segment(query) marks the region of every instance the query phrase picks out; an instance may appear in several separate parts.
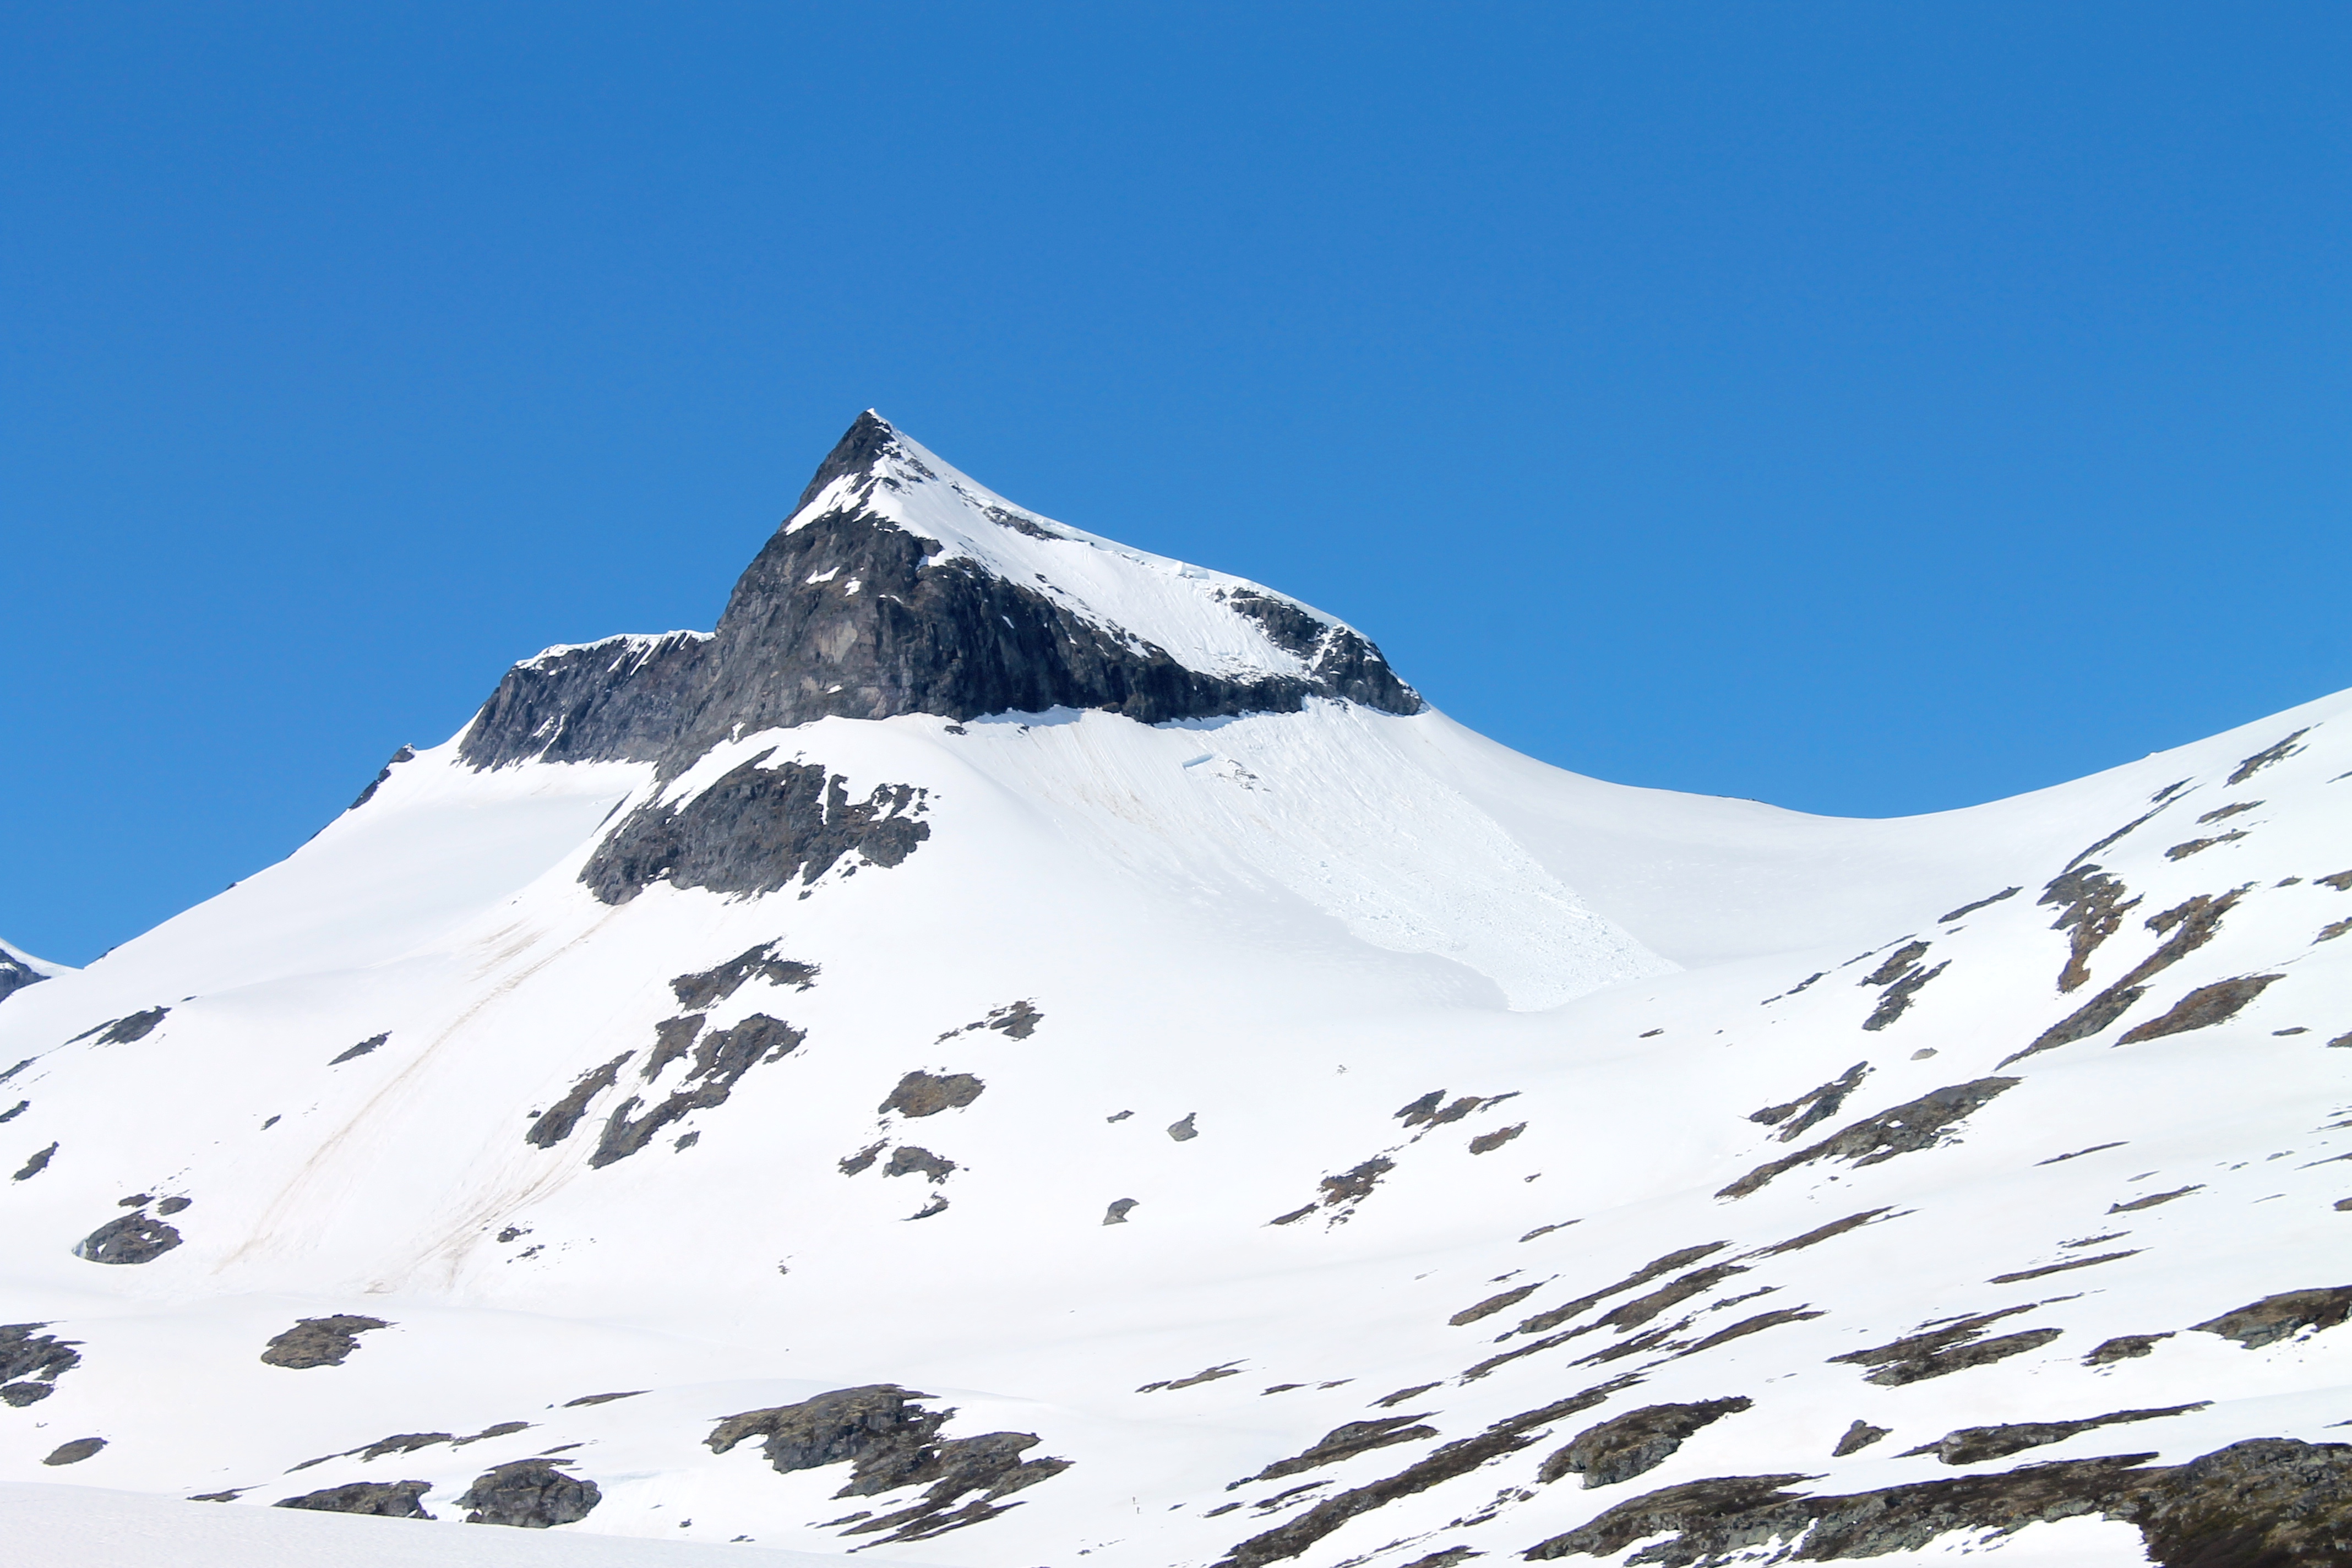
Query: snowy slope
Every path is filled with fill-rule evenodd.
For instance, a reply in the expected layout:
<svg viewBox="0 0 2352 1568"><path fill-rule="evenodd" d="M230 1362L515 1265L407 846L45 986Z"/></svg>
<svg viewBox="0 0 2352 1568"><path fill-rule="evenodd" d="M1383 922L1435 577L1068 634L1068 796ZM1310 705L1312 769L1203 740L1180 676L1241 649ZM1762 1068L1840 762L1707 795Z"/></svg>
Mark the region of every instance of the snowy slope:
<svg viewBox="0 0 2352 1568"><path fill-rule="evenodd" d="M267 1503L330 1488L404 1482L441 1531L478 1476L550 1456L597 1497L559 1531L955 1564L1406 1564L1533 1552L1675 1562L1803 1533L1831 1497L1877 1493L1850 1552L1823 1523L1807 1551L1924 1560L2011 1523L2007 1562L2130 1562L2216 1496L2340 1495L2348 1450L2277 1447L2173 1471L2250 1438L2326 1446L2349 1415L2341 1248L2352 1037L2349 695L2050 791L1934 817L1858 823L1597 783L1514 755L1423 706L1352 630L1256 586L1139 554L1010 507L869 416L844 441L710 634L612 640L527 661L463 735L395 761L365 800L282 864L0 1009L0 1278L11 1322L0 1478ZM339 1362L261 1359L299 1321L344 1318ZM1086 702L975 711L990 691L1063 685ZM886 1384L824 1432L806 1401ZM1012 629L982 658L975 605ZM2024 1468L2129 1454L2140 1467ZM1885 1435L1833 1456L1856 1422Z"/></svg>

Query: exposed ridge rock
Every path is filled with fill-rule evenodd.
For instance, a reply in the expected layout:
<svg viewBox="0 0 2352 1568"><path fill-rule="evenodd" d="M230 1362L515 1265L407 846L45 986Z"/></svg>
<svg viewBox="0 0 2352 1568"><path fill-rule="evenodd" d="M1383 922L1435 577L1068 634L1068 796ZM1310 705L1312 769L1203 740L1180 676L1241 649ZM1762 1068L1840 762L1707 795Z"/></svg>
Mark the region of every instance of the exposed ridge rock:
<svg viewBox="0 0 2352 1568"><path fill-rule="evenodd" d="M1065 602L1049 584L1017 581L905 527L875 504L877 492L945 485L979 523L1091 549L1097 542L990 501L933 468L884 419L863 413L820 466L794 512L740 576L714 632L624 637L551 650L509 669L460 742L460 757L478 770L523 761L656 760L669 778L729 734L798 725L829 715L870 720L919 712L957 720L1060 708L1110 709L1146 722L1297 710L1310 698L1343 699L1392 713L1418 713L1425 704L1360 633L1284 598L1246 585L1202 590L1299 663L1299 671L1195 668L1128 628L1105 625Z"/></svg>
<svg viewBox="0 0 2352 1568"><path fill-rule="evenodd" d="M4 946L0 946L0 999L4 999L16 991L50 978Z"/></svg>
<svg viewBox="0 0 2352 1568"><path fill-rule="evenodd" d="M1730 1477L1689 1482L1637 1497L1525 1552L1531 1562L1578 1554L1612 1556L1645 1539L1652 1541L1627 1561L1666 1568L1709 1568L1780 1542L1784 1555L1809 1562L1851 1560L1927 1548L1939 1537L1960 1531L2013 1532L2027 1525L2096 1514L2139 1527L2150 1560L2167 1568L2334 1568L2352 1548L2352 1446L2253 1438L2174 1467L2145 1468L2151 1453L2042 1464L1844 1495L1806 1495L1789 1489L1813 1478L1799 1475Z"/></svg>

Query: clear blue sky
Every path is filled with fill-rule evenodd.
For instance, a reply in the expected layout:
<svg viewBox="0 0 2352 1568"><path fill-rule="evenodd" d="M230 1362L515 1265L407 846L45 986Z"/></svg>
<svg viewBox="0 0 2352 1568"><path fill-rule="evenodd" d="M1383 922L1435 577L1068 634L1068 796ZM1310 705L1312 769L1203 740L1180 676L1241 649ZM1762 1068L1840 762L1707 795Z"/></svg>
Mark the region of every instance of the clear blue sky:
<svg viewBox="0 0 2352 1568"><path fill-rule="evenodd" d="M0 934L79 963L289 851L345 805L398 743L446 739L515 659L551 642L713 623L729 586L843 426L868 404L997 489L1086 528L1262 580L1354 621L1444 710L1531 754L1602 777L1874 816L1949 807L2058 782L2350 685L2352 10L2338 5L16 5L0 19L0 679L5 679Z"/></svg>

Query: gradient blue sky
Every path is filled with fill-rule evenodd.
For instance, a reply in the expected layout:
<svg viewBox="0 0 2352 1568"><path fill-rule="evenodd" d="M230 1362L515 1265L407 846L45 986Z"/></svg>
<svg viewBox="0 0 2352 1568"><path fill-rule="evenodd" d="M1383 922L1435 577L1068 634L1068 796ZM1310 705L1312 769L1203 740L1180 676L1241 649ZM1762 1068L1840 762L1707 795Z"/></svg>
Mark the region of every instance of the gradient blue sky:
<svg viewBox="0 0 2352 1568"><path fill-rule="evenodd" d="M1444 710L1527 752L1598 776L1858 816L1927 812L2053 784L2349 685L2347 430L2352 428L2352 11L2339 5L413 5L373 6L0 5L0 673L6 693L0 934L79 963L289 851L345 805L398 743L446 739L519 656L615 631L710 626L732 581L845 425L869 404L994 489L1083 527L1262 580L1354 621Z"/></svg>

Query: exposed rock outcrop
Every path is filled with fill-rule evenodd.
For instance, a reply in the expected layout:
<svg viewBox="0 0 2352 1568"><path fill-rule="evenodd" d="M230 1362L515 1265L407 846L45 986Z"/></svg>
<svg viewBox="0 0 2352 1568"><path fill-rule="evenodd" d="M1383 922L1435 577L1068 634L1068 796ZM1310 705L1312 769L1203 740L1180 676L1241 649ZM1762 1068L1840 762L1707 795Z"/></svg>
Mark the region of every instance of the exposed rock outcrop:
<svg viewBox="0 0 2352 1568"><path fill-rule="evenodd" d="M814 985L821 972L819 966L774 957L775 942L752 947L736 957L708 971L677 976L669 984L680 1005L689 1012L704 1012L731 995L754 977L778 986L790 986L803 992Z"/></svg>
<svg viewBox="0 0 2352 1568"><path fill-rule="evenodd" d="M696 1110L712 1109L728 1101L733 1088L753 1066L778 1061L799 1047L806 1034L778 1018L753 1013L731 1028L705 1034L693 1048L692 1062L679 1087L640 1116L632 1116L642 1100L632 1095L611 1112L588 1163L592 1168L604 1167L641 1150L666 1127Z"/></svg>
<svg viewBox="0 0 2352 1568"><path fill-rule="evenodd" d="M1534 1445L1551 1425L1598 1405L1637 1380L1620 1377L1546 1405L1499 1420L1478 1435L1444 1444L1429 1455L1391 1476L1326 1497L1301 1514L1233 1548L1215 1568L1253 1568L1299 1555L1353 1518L1467 1473L1496 1459Z"/></svg>
<svg viewBox="0 0 2352 1568"><path fill-rule="evenodd" d="M897 1112L911 1119L927 1117L973 1104L985 1088L982 1079L971 1074L935 1075L919 1070L907 1073L877 1110L884 1113Z"/></svg>
<svg viewBox="0 0 2352 1568"><path fill-rule="evenodd" d="M905 784L877 784L859 803L849 800L846 779L818 764L785 762L769 767L773 750L763 751L680 802L647 801L630 813L592 852L579 878L605 904L623 905L657 881L727 893L762 893L779 890L795 879L813 884L846 856L856 853L866 865L899 866L931 832L917 814L925 792Z"/></svg>
<svg viewBox="0 0 2352 1568"><path fill-rule="evenodd" d="M454 1506L467 1509L466 1522L544 1530L584 1519L601 1501L601 1491L594 1481L565 1473L556 1461L535 1458L498 1466L478 1477Z"/></svg>
<svg viewBox="0 0 2352 1568"><path fill-rule="evenodd" d="M1644 1406L1588 1428L1542 1462L1538 1479L1549 1483L1570 1474L1580 1474L1586 1489L1612 1485L1655 1468L1678 1450L1685 1440L1711 1423L1751 1408L1751 1399L1738 1396L1719 1400Z"/></svg>
<svg viewBox="0 0 2352 1568"><path fill-rule="evenodd" d="M1932 1148L1954 1124L2022 1080L1997 1076L1944 1088L1854 1123L1822 1141L1753 1170L1718 1192L1717 1197L1735 1198L1748 1195L1791 1169L1824 1158L1840 1158L1858 1166L1875 1164L1903 1153Z"/></svg>
<svg viewBox="0 0 2352 1568"><path fill-rule="evenodd" d="M852 1476L835 1497L870 1496L911 1484L929 1489L916 1505L860 1522L848 1534L894 1531L885 1540L909 1540L980 1521L1003 1511L988 1500L1043 1481L1068 1468L1068 1461L1050 1458L1024 1461L1019 1457L1040 1441L1034 1434L1000 1432L940 1441L937 1434L954 1411L928 1409L913 1402L930 1396L887 1384L832 1391L799 1404L742 1413L719 1422L706 1444L721 1455L750 1437L762 1438L762 1454L780 1474L848 1462ZM949 1516L948 1507L971 1490L985 1490L981 1502Z"/></svg>
<svg viewBox="0 0 2352 1568"><path fill-rule="evenodd" d="M1997 1321L2033 1310L2030 1304L1963 1318L1948 1325L1885 1344L1829 1358L1832 1363L1873 1367L1865 1380L1884 1386L1897 1386L1945 1375L2025 1352L2057 1339L2063 1331L2054 1328L2031 1330L1991 1338L1983 1337L1983 1330Z"/></svg>
<svg viewBox="0 0 2352 1568"><path fill-rule="evenodd" d="M385 1321L366 1316L335 1315L298 1321L297 1324L272 1338L259 1358L264 1363L283 1368L300 1369L341 1365L358 1345L357 1334L390 1327Z"/></svg>
<svg viewBox="0 0 2352 1568"><path fill-rule="evenodd" d="M2192 1327L2197 1331L2232 1340L2247 1350L2257 1349L2290 1338L2306 1329L2315 1331L2341 1325L2352 1312L2352 1286L2299 1289L2269 1296Z"/></svg>
<svg viewBox="0 0 2352 1568"><path fill-rule="evenodd" d="M878 492L936 485L971 503L972 493L937 474L884 419L862 414L820 467L792 521L772 537L738 582L714 633L619 637L547 652L509 670L461 740L460 757L478 769L531 759L656 761L669 778L723 738L835 716L866 720L924 712L959 721L993 713L1107 708L1147 722L1297 710L1311 697L1340 699L1402 714L1424 706L1368 641L1349 628L1271 594L1244 586L1223 591L1223 605L1297 661L1298 674L1212 674L1188 668L1162 648L1066 606L1041 584L1008 580L971 558L901 527L872 504ZM992 502L976 509L975 520L1048 541L1083 537Z"/></svg>
<svg viewBox="0 0 2352 1568"><path fill-rule="evenodd" d="M1690 1482L1637 1497L1524 1552L1533 1562L1577 1554L1610 1556L1655 1536L1628 1562L1662 1568L1707 1568L1779 1543L1802 1561L1843 1561L1924 1549L1943 1536L1961 1531L2012 1532L2028 1525L2095 1514L2138 1526L2150 1558L2164 1568L2336 1568L2352 1550L2352 1446L2257 1438L2232 1445L2174 1468L2145 1468L2151 1453L2065 1461L1842 1495L1808 1495L1790 1489L1812 1478L1798 1475L1733 1477Z"/></svg>
<svg viewBox="0 0 2352 1568"><path fill-rule="evenodd" d="M0 947L0 1001L16 992L49 978L5 947Z"/></svg>
<svg viewBox="0 0 2352 1568"><path fill-rule="evenodd" d="M1437 1428L1417 1424L1424 1418L1420 1414L1348 1423L1337 1427L1296 1456L1273 1462L1245 1479L1229 1483L1227 1489L1286 1477L1337 1462L1381 1447L1438 1436Z"/></svg>
<svg viewBox="0 0 2352 1568"><path fill-rule="evenodd" d="M1903 1457L1931 1454L1947 1465L1969 1465L2002 1458L2032 1447L2060 1442L2091 1429L2167 1417L2208 1408L2210 1401L2173 1407L2131 1410L2074 1420L2001 1424L1958 1428L1935 1442L1906 1451Z"/></svg>
<svg viewBox="0 0 2352 1568"><path fill-rule="evenodd" d="M142 1212L122 1215L98 1227L73 1248L75 1256L91 1262L111 1265L137 1265L151 1262L183 1244L183 1237L177 1228Z"/></svg>
<svg viewBox="0 0 2352 1568"><path fill-rule="evenodd" d="M396 1518L432 1520L435 1516L425 1510L420 1499L432 1489L430 1481L404 1480L395 1482L353 1482L278 1500L275 1507Z"/></svg>
<svg viewBox="0 0 2352 1568"><path fill-rule="evenodd" d="M37 1402L54 1392L57 1378L81 1363L77 1342L37 1331L50 1326L41 1321L0 1325L0 1402L17 1409Z"/></svg>

